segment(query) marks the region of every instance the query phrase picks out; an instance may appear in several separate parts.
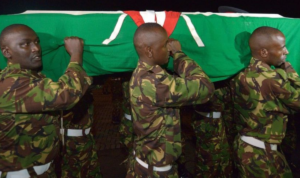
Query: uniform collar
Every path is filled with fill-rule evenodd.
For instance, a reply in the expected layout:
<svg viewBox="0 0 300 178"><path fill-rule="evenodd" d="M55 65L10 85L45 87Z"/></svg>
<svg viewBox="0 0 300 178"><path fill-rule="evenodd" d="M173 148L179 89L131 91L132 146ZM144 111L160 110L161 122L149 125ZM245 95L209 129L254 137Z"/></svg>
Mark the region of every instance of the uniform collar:
<svg viewBox="0 0 300 178"><path fill-rule="evenodd" d="M262 61L253 57L252 57L250 61L250 65L249 66L250 68L255 67L253 68L258 69L262 71L268 71L272 70L270 66Z"/></svg>
<svg viewBox="0 0 300 178"><path fill-rule="evenodd" d="M14 64L8 63L7 66L8 69L21 69L20 64Z"/></svg>
<svg viewBox="0 0 300 178"><path fill-rule="evenodd" d="M8 63L7 65L7 69L10 70L21 70L21 71L26 73L33 74L32 70L26 69L21 69L21 68L20 64L14 64ZM42 76L44 75L40 72L36 73L40 76Z"/></svg>
<svg viewBox="0 0 300 178"><path fill-rule="evenodd" d="M149 64L143 61L139 60L139 66L143 68L146 68L147 71L151 71L155 73L161 71L162 68L158 65L154 65L153 67L153 65L149 65Z"/></svg>

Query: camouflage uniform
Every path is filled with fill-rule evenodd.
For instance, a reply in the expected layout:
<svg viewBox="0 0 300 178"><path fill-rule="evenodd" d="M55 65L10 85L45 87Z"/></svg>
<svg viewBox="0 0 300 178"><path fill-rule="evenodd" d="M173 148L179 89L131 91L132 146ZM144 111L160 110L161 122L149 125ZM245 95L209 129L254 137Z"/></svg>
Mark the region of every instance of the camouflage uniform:
<svg viewBox="0 0 300 178"><path fill-rule="evenodd" d="M236 165L237 161L237 157L233 147L234 140L237 135L238 135L238 131L237 131L235 119L239 117L237 111L236 113L234 107L234 103L232 99L234 95L234 93L230 84L230 82L233 77L222 81L216 82L215 83L216 89L214 95L214 96L211 102L213 103L217 103L222 109L221 116L222 114L221 120L222 118L223 125L225 129L226 136L229 147L230 161L229 159L228 171L230 168L230 177L237 177L237 169Z"/></svg>
<svg viewBox="0 0 300 178"><path fill-rule="evenodd" d="M195 132L196 140L196 173L197 177L224 177L224 178L232 176L232 155L229 153L231 152L227 138L226 130L224 125L222 111L224 110L223 106L225 101L221 101L218 102L216 95L214 95L213 99L207 103L203 105L194 105L195 111L193 117L193 123L192 125Z"/></svg>
<svg viewBox="0 0 300 178"><path fill-rule="evenodd" d="M130 100L132 109L133 125L135 135L133 148L135 152L135 158L130 162L131 164L126 177L144 177L148 176L161 177L177 177L177 167L175 161L182 152L181 137L181 131L179 109L178 107L185 105L200 104L208 101L214 92L214 87L207 75L203 72L202 68L182 52L178 52L174 54L174 70L180 77L170 75L163 69L159 65L151 66L144 62L139 61L130 81ZM154 171L158 168L166 167L168 165L168 171ZM143 168L141 161L148 165L148 169Z"/></svg>
<svg viewBox="0 0 300 178"><path fill-rule="evenodd" d="M123 82L122 83L123 95L123 99L122 108L124 115L121 119L121 122L119 130L120 136L120 140L123 145L125 145L130 153L132 152L133 133L132 119L131 116L130 98L129 93L129 81L125 81Z"/></svg>
<svg viewBox="0 0 300 178"><path fill-rule="evenodd" d="M50 79L41 74L35 75L29 70L25 69L21 69L19 64L9 64L0 74L0 169L2 173L1 177L6 177L7 172L27 169L31 177L37 177L33 166L43 165L52 162L59 150L59 128L58 119L60 114L58 110L71 108L77 103L82 95L88 88L91 83L91 79L86 74L82 67L75 62L71 62L68 67L64 75L60 77L58 82L54 82ZM42 175L46 177L56 177L52 167Z"/></svg>
<svg viewBox="0 0 300 178"><path fill-rule="evenodd" d="M63 120L64 130L65 128L64 137L65 142L63 146L61 165L62 173L62 178L97 178L102 177L100 171L100 167L96 150L96 146L95 141L91 132L87 134L84 131L91 128L93 123L93 97L90 89L85 94L79 102L70 110L68 114L64 116ZM82 132L82 136L68 136L68 130L72 129L77 129Z"/></svg>
<svg viewBox="0 0 300 178"><path fill-rule="evenodd" d="M232 85L235 93L234 98L234 108L239 112L239 116L236 120L238 129L240 136L236 137L234 146L237 153L239 164L240 177L292 177L292 174L284 156L273 147L281 143L286 131L286 125L288 120L287 115L293 113L293 110L299 110L300 106L299 98L300 80L298 75L287 61L281 68L272 69L266 64L259 60L252 58L248 67L237 75L233 80ZM248 139L257 139L262 141L262 145L266 148L259 148L257 141L251 141Z"/></svg>

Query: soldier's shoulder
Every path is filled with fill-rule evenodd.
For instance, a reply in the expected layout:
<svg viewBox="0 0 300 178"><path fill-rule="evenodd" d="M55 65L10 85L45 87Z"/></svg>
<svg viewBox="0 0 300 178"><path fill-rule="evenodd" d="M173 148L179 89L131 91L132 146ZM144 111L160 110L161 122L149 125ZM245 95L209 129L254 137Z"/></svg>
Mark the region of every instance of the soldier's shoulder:
<svg viewBox="0 0 300 178"><path fill-rule="evenodd" d="M267 79L282 80L287 80L287 75L285 71L283 69L277 68L278 69L273 69L266 71L265 71L261 73L263 77L264 76Z"/></svg>
<svg viewBox="0 0 300 178"><path fill-rule="evenodd" d="M3 80L9 78L17 78L25 75L19 70L7 70L6 68L0 72L0 79Z"/></svg>

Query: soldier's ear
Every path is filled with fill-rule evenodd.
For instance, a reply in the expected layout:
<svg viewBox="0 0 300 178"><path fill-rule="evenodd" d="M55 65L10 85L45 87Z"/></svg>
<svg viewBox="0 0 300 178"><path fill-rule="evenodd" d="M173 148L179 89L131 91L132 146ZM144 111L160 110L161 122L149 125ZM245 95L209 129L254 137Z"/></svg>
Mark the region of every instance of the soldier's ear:
<svg viewBox="0 0 300 178"><path fill-rule="evenodd" d="M152 58L153 54L153 49L149 46L147 46L146 49L147 56L148 58Z"/></svg>
<svg viewBox="0 0 300 178"><path fill-rule="evenodd" d="M11 57L11 55L7 46L2 46L1 49L1 51L5 58L10 59Z"/></svg>
<svg viewBox="0 0 300 178"><path fill-rule="evenodd" d="M268 57L268 50L264 48L260 50L260 56L264 58Z"/></svg>

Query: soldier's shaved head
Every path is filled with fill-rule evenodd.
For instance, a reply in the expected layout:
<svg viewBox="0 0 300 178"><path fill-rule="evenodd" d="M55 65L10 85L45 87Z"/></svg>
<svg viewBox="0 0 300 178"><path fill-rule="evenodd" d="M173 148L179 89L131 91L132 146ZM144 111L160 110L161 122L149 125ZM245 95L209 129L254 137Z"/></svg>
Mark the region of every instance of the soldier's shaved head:
<svg viewBox="0 0 300 178"><path fill-rule="evenodd" d="M254 31L250 37L249 41L249 45L253 56L257 56L257 53L262 49L269 49L275 39L274 39L278 34L283 35L282 32L275 28L264 26L262 27L260 27L255 30Z"/></svg>
<svg viewBox="0 0 300 178"><path fill-rule="evenodd" d="M0 45L2 48L5 44L6 46L8 41L6 39L7 36L12 33L17 32L15 31L21 27L22 28L26 28L33 31L31 28L25 25L21 24L13 24L11 25L10 25L3 29L0 35Z"/></svg>
<svg viewBox="0 0 300 178"><path fill-rule="evenodd" d="M285 60L286 56L288 52L285 45L285 37L283 33L279 30L275 28L263 26L258 28L254 31L250 37L249 41L249 45L251 50L252 56L257 59L261 60L269 65L272 65L277 66L282 64Z"/></svg>
<svg viewBox="0 0 300 178"><path fill-rule="evenodd" d="M42 65L41 54L41 50L39 38L33 29L25 25L21 24L13 24L3 29L0 35L0 39L1 51L3 55L7 60L7 64L18 64L23 69L29 69L37 72L41 69Z"/></svg>
<svg viewBox="0 0 300 178"><path fill-rule="evenodd" d="M134 35L134 45L137 52L139 56L139 59L146 62L151 65L162 65L168 62L169 56L169 49L167 48L168 40L168 36L166 31L163 27L156 23L146 23L142 25L136 30L136 31Z"/></svg>
<svg viewBox="0 0 300 178"><path fill-rule="evenodd" d="M163 27L156 23L146 23L139 26L134 35L134 45L136 50L139 55L142 55L142 49L147 46L152 46L157 40L157 36L167 34L167 33Z"/></svg>

